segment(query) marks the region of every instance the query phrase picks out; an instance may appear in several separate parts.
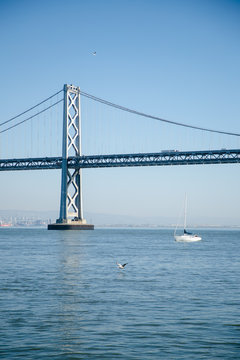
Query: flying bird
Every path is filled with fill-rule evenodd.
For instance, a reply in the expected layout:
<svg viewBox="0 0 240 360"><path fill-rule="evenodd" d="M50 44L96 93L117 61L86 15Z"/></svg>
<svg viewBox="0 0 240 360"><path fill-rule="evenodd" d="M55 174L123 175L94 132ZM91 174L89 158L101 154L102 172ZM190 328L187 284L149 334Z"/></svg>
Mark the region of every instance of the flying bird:
<svg viewBox="0 0 240 360"><path fill-rule="evenodd" d="M122 264L121 264L117 262L116 262L119 269L124 269L124 268L127 264L128 263Z"/></svg>
<svg viewBox="0 0 240 360"><path fill-rule="evenodd" d="M96 55L96 51L95 50L92 54L95 56Z"/></svg>

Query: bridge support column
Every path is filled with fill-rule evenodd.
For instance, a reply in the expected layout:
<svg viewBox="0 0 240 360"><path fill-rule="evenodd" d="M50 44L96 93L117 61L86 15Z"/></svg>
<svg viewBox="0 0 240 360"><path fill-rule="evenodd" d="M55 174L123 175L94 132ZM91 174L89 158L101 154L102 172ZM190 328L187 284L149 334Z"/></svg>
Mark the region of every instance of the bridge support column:
<svg viewBox="0 0 240 360"><path fill-rule="evenodd" d="M60 210L60 215L55 224L48 224L48 230L90 230L94 229L94 226L85 222L87 221L83 218L82 199L82 188L81 169L72 169L68 168L68 158L74 156L81 156L81 121L80 98L80 88L72 85L68 85L64 84L64 103L63 126L62 167L61 193Z"/></svg>

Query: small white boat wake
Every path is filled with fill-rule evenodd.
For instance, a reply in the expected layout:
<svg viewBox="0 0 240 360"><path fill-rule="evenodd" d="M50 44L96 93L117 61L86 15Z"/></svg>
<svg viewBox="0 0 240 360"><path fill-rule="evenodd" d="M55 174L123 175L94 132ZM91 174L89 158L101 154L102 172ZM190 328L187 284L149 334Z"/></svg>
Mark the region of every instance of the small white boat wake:
<svg viewBox="0 0 240 360"><path fill-rule="evenodd" d="M128 263L122 264L121 264L117 262L116 263L119 269L124 269L127 264Z"/></svg>

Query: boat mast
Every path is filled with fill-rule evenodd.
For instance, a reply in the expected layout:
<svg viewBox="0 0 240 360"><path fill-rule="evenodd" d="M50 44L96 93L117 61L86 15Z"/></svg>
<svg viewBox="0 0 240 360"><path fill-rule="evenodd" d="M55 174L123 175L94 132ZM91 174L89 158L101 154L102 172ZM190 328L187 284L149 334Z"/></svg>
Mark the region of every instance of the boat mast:
<svg viewBox="0 0 240 360"><path fill-rule="evenodd" d="M184 230L186 230L186 220L187 206L187 196L185 193L185 199L184 214Z"/></svg>

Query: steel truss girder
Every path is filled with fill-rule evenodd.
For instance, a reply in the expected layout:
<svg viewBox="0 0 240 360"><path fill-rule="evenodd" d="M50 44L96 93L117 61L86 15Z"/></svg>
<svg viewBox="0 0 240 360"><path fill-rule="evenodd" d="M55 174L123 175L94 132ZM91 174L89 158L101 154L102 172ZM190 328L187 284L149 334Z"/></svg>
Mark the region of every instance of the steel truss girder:
<svg viewBox="0 0 240 360"><path fill-rule="evenodd" d="M178 151L167 151L159 153L150 153L128 154L103 155L89 156L83 156L80 158L75 158L69 159L69 167L89 168L106 167L120 167L143 166L157 166L180 165L197 165L206 164L229 163L240 163L240 149L234 149L232 150L222 150L200 151L186 151L182 152Z"/></svg>
<svg viewBox="0 0 240 360"><path fill-rule="evenodd" d="M151 166L193 165L214 164L223 164L240 163L240 149L230 149L228 150L216 150L196 151L172 152L150 153L128 154L97 155L83 156L72 156L67 159L68 177L68 185L76 186L76 181L74 180L77 175L77 172L70 176L69 169L93 168L118 167ZM50 158L39 158L17 159L12 159L0 160L0 171L23 170L28 170L61 169L64 161L63 157L52 157Z"/></svg>
<svg viewBox="0 0 240 360"><path fill-rule="evenodd" d="M25 170L35 170L56 169L61 169L62 165L62 157L48 157L46 158L36 158L10 159L6 159L0 160L0 171L6 171Z"/></svg>

